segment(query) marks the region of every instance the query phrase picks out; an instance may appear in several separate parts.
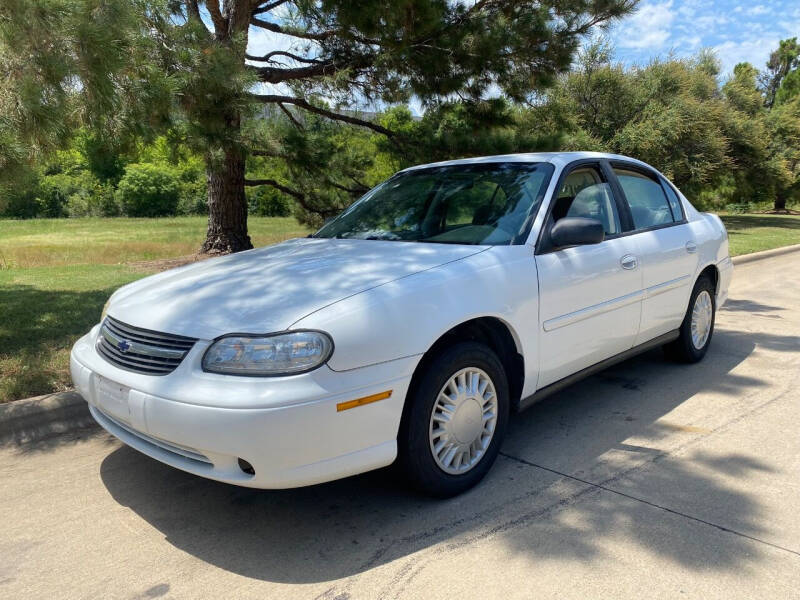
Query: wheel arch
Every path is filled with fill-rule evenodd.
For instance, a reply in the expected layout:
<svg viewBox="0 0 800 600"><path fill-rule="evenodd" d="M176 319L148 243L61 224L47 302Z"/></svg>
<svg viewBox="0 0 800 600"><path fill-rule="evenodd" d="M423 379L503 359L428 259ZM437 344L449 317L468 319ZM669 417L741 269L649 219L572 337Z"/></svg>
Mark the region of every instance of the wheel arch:
<svg viewBox="0 0 800 600"><path fill-rule="evenodd" d="M525 372L524 361L519 338L511 325L499 318L492 316L484 316L469 319L453 326L437 338L423 355L415 368L408 390L407 399L414 394L420 378L437 353L456 343L464 341L475 341L485 344L496 353L507 374L509 387L511 408L515 410L519 403L524 383ZM403 412L405 416L409 404L407 401Z"/></svg>
<svg viewBox="0 0 800 600"><path fill-rule="evenodd" d="M702 269L699 273L695 280L695 284L701 278L705 276L710 279L714 287L714 294L716 298L718 291L720 274L718 268L713 264L709 264Z"/></svg>

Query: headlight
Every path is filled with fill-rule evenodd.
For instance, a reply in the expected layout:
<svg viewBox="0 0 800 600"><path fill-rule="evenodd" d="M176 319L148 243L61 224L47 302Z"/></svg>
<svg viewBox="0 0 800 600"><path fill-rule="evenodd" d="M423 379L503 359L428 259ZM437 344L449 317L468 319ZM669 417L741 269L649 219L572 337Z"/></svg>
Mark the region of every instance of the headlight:
<svg viewBox="0 0 800 600"><path fill-rule="evenodd" d="M110 300L111 299L107 300L103 307L101 314L101 322L106 319L105 318L107 314L110 302Z"/></svg>
<svg viewBox="0 0 800 600"><path fill-rule="evenodd" d="M257 336L232 335L220 338L209 347L204 355L202 363L203 370L218 373L238 375L270 376L295 374L313 370L327 361L333 351L333 342L327 334L315 331L299 331L295 332Z"/></svg>

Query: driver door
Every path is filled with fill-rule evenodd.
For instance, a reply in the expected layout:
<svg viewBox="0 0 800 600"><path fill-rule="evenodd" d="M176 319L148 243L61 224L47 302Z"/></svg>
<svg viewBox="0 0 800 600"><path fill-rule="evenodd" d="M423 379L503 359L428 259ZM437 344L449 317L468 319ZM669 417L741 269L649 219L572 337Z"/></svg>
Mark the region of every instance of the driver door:
<svg viewBox="0 0 800 600"><path fill-rule="evenodd" d="M642 306L643 280L634 236L624 236L617 201L603 169L599 163L584 163L572 169L561 179L556 196L552 199L537 250L536 260L539 283L540 316L539 323L540 370L538 389L631 348L638 332ZM567 217L584 217L602 221L606 239L599 244L554 248L549 241L549 229L560 219Z"/></svg>

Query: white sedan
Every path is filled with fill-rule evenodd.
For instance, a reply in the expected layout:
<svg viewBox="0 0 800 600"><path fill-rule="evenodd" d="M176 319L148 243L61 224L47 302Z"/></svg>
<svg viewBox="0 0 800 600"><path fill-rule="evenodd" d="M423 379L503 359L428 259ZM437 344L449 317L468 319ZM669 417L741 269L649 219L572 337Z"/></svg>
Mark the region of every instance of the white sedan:
<svg viewBox="0 0 800 600"><path fill-rule="evenodd" d="M120 440L155 459L203 477L250 487L283 488L320 483L396 463L414 486L439 497L456 494L480 482L497 456L510 417L570 383L644 350L662 346L670 358L692 363L703 358L711 341L716 309L724 303L732 274L726 230L718 217L697 211L663 175L640 161L621 156L584 152L508 155L445 162L406 169L381 184L310 237L177 268L124 286L111 296L100 323L74 345L71 356L72 377L97 421Z"/></svg>

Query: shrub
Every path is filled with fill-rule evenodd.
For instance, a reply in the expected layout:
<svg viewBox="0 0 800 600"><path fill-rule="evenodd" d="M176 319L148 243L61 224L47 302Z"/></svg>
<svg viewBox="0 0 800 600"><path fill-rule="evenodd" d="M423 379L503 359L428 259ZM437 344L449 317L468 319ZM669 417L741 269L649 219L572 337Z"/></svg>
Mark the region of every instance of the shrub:
<svg viewBox="0 0 800 600"><path fill-rule="evenodd" d="M753 212L753 205L748 202L741 202L737 203L730 203L725 205L725 210L730 213L735 214L743 214Z"/></svg>
<svg viewBox="0 0 800 600"><path fill-rule="evenodd" d="M198 161L186 161L181 163L177 171L180 188L177 212L182 215L195 215L207 213L207 186L205 174L202 163Z"/></svg>
<svg viewBox="0 0 800 600"><path fill-rule="evenodd" d="M38 205L35 195L35 190L16 190L9 193L3 200L3 207L2 216L21 219L35 218L38 214Z"/></svg>
<svg viewBox="0 0 800 600"><path fill-rule="evenodd" d="M39 178L34 172L27 172L15 180L0 186L0 216L25 219L37 217L39 209L37 198L40 182Z"/></svg>
<svg viewBox="0 0 800 600"><path fill-rule="evenodd" d="M35 196L35 192L29 191L22 192L15 190L10 192L10 191L0 192L3 197L0 200L2 204L2 216L18 219L36 218L38 210Z"/></svg>
<svg viewBox="0 0 800 600"><path fill-rule="evenodd" d="M261 186L255 189L247 189L246 192L248 203L248 214L259 216L282 217L288 217L291 213L291 205L289 200L285 195L271 187Z"/></svg>
<svg viewBox="0 0 800 600"><path fill-rule="evenodd" d="M70 194L74 192L72 181L72 177L60 174L48 175L42 178L37 201L39 216L49 218L57 218L67 216L67 206Z"/></svg>
<svg viewBox="0 0 800 600"><path fill-rule="evenodd" d="M134 217L154 217L176 215L180 192L180 184L177 176L173 170L164 166L149 164L133 164L126 167L125 174L118 184L117 195L121 208L126 215Z"/></svg>
<svg viewBox="0 0 800 600"><path fill-rule="evenodd" d="M185 215L207 214L207 187L205 179L196 179L191 181L182 181L180 185L179 200L177 210L178 214Z"/></svg>
<svg viewBox="0 0 800 600"><path fill-rule="evenodd" d="M113 187L107 183L101 183L94 175L87 171L80 171L74 174L59 173L42 177L37 200L39 217L83 217L88 216L109 217L119 215L120 211L114 197Z"/></svg>
<svg viewBox="0 0 800 600"><path fill-rule="evenodd" d="M121 211L119 205L115 199L113 187L107 183L101 183L96 181L95 185L88 187L81 187L74 193L69 196L67 207L67 214L71 217L82 217L89 216L108 217L119 216Z"/></svg>

